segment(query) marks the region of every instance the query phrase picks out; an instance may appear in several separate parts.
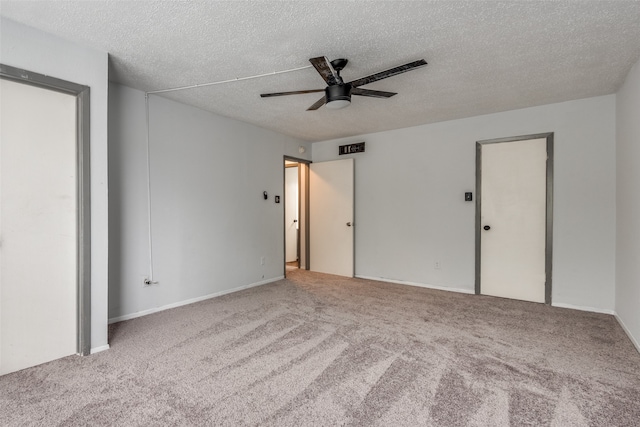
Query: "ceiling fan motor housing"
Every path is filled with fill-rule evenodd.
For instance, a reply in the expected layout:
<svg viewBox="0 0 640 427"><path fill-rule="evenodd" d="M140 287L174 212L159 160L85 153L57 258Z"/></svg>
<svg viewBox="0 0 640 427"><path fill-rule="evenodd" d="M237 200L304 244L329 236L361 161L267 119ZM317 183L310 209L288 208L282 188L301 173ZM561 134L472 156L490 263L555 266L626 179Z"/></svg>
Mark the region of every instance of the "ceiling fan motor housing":
<svg viewBox="0 0 640 427"><path fill-rule="evenodd" d="M348 82L347 84L335 85L327 86L325 90L326 102L329 103L335 101L346 101L350 102L351 98L351 92L352 86Z"/></svg>

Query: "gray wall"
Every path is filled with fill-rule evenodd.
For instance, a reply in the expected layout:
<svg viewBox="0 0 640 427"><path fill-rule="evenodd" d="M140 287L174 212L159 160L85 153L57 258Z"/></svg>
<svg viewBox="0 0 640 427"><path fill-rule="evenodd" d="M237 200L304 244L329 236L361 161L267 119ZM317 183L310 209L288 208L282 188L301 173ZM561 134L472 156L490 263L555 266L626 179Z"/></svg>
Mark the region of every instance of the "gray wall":
<svg viewBox="0 0 640 427"><path fill-rule="evenodd" d="M93 350L105 349L107 345L108 219L107 174L108 53L85 48L32 28L2 18L0 24L0 63L80 84L90 86L91 126L90 130L91 170L91 283L91 318L91 346Z"/></svg>
<svg viewBox="0 0 640 427"><path fill-rule="evenodd" d="M616 98L617 132L617 217L616 310L619 320L634 338L636 346L640 352L640 63L638 61L629 73L623 86L619 91Z"/></svg>
<svg viewBox="0 0 640 427"><path fill-rule="evenodd" d="M354 155L356 166L356 272L358 276L384 279L472 292L474 288L475 268L475 204L463 201L464 192L475 190L475 141L546 132L555 132L554 230L553 253L553 304L613 313L615 290L615 185L615 95L600 97L555 104L317 143L313 147L313 162L337 159L338 145L348 142L366 141L366 153ZM434 261L441 261L441 270L434 269Z"/></svg>
<svg viewBox="0 0 640 427"><path fill-rule="evenodd" d="M109 113L110 254L109 319L121 319L217 294L282 277L284 269L283 203L274 204L274 195L283 195L283 155L310 159L311 144L156 96L150 96L151 208L154 266L154 279L160 282L158 286L143 287L142 277L149 274L148 258L147 175L144 92L111 83ZM301 144L307 149L304 155L297 151ZM270 199L263 201L262 192L266 190ZM259 263L264 255L265 265Z"/></svg>

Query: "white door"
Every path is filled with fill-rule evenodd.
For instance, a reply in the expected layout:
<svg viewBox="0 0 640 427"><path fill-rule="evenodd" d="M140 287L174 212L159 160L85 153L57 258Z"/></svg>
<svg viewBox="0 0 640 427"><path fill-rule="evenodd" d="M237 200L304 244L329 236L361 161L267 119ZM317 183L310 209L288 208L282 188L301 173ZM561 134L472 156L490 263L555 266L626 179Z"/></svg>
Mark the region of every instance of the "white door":
<svg viewBox="0 0 640 427"><path fill-rule="evenodd" d="M76 139L76 100L74 96L6 80L0 80L0 123L1 127L0 150L0 375L77 353L77 300Z"/></svg>
<svg viewBox="0 0 640 427"><path fill-rule="evenodd" d="M480 288L482 294L536 302L545 302L546 267L545 263L546 209L546 180L547 142L545 138L518 141L481 144L481 201L480 232L481 250L480 273Z"/></svg>
<svg viewBox="0 0 640 427"><path fill-rule="evenodd" d="M335 161L312 163L310 169L310 269L314 271L350 277L354 276L354 159L344 159Z"/></svg>
<svg viewBox="0 0 640 427"><path fill-rule="evenodd" d="M298 230L299 226L298 215L298 167L285 167L285 246L286 262L293 262L298 260Z"/></svg>

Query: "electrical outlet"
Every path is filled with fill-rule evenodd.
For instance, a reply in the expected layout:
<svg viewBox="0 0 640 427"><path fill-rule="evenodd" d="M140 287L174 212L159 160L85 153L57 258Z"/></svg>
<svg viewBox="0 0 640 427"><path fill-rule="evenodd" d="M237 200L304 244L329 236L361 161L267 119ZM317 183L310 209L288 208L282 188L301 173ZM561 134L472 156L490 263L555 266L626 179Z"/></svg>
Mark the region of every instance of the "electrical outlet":
<svg viewBox="0 0 640 427"><path fill-rule="evenodd" d="M265 265L265 258L263 255L260 259L260 263L261 265Z"/></svg>
<svg viewBox="0 0 640 427"><path fill-rule="evenodd" d="M434 269L439 270L443 267L442 266L441 261L437 260L434 263Z"/></svg>

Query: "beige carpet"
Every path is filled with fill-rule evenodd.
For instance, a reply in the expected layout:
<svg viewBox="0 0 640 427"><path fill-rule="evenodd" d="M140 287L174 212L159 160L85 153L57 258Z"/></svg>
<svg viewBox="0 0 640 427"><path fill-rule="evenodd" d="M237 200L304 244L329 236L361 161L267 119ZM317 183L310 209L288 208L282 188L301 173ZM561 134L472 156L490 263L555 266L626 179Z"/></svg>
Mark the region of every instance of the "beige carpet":
<svg viewBox="0 0 640 427"><path fill-rule="evenodd" d="M258 425L291 426L317 425L408 426L640 426L640 356L612 316L549 307L544 305L444 292L356 279L348 279L294 270L282 281L110 326L111 350L85 358L74 356L0 377L0 426L41 426Z"/></svg>

